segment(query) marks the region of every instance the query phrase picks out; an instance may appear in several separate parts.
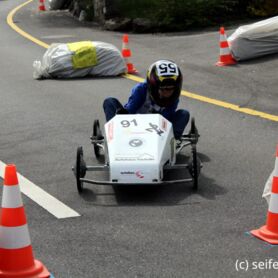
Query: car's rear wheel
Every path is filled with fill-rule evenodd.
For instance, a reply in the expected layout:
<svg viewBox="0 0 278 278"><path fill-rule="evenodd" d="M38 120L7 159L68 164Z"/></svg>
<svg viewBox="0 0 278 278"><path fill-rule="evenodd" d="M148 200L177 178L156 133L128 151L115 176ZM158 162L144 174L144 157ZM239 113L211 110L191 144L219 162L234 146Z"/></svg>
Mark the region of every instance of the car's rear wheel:
<svg viewBox="0 0 278 278"><path fill-rule="evenodd" d="M198 190L198 180L201 168L201 162L199 158L198 157L197 153L196 146L192 146L192 156L189 161L188 166L189 164L188 168L189 172L192 177L193 181L193 188L194 190Z"/></svg>
<svg viewBox="0 0 278 278"><path fill-rule="evenodd" d="M100 127L99 121L98 119L94 121L93 128L93 138L99 139L103 138L103 137ZM101 147L96 143L93 143L94 151L96 158L99 159L101 155L100 156L100 151Z"/></svg>
<svg viewBox="0 0 278 278"><path fill-rule="evenodd" d="M85 177L86 173L86 165L83 156L83 149L80 145L77 149L76 162L75 169L74 173L75 172L77 187L79 193L82 193L83 189L83 183L80 179Z"/></svg>
<svg viewBox="0 0 278 278"><path fill-rule="evenodd" d="M195 119L196 118L192 117L191 122L191 126L190 131L189 133L191 137L191 141L193 144L197 144L199 137L198 129L197 128L195 123Z"/></svg>

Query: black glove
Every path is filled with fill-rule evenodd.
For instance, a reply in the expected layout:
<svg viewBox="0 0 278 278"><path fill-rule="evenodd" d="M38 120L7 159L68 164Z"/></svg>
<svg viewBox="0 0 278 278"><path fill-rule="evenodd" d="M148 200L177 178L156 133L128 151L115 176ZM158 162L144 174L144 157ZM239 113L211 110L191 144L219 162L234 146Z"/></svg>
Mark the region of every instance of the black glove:
<svg viewBox="0 0 278 278"><path fill-rule="evenodd" d="M116 110L116 114L129 114L128 110L126 110L126 109L122 107L123 108L119 108Z"/></svg>

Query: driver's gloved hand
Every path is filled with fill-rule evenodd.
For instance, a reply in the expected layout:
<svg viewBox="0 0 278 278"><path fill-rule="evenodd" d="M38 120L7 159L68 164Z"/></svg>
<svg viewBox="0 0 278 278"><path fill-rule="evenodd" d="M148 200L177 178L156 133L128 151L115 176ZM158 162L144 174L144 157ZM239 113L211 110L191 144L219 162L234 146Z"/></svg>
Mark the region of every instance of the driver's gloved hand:
<svg viewBox="0 0 278 278"><path fill-rule="evenodd" d="M116 114L129 114L128 110L127 110L124 108L119 108L116 110Z"/></svg>

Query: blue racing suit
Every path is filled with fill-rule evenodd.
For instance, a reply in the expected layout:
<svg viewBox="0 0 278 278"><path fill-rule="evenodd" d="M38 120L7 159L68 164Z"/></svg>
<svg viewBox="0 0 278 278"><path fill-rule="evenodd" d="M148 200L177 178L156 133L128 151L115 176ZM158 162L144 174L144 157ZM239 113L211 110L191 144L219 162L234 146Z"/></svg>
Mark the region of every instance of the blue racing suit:
<svg viewBox="0 0 278 278"><path fill-rule="evenodd" d="M185 128L189 120L190 116L189 111L182 109L176 110L178 106L179 100L178 98L174 103L167 107L161 107L154 103L150 97L147 91L147 82L139 83L133 88L127 103L123 106L116 98L109 97L104 100L103 106L107 122L117 114L117 111L126 110L130 114L135 114L139 113L141 114L154 113L158 113L163 116L173 124L173 129L176 140L182 135Z"/></svg>

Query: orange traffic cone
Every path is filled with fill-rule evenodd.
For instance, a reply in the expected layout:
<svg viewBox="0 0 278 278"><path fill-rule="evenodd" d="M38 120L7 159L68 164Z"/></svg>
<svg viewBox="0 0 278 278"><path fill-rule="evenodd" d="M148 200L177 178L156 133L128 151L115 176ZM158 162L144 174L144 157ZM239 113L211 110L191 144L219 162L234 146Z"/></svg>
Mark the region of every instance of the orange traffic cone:
<svg viewBox="0 0 278 278"><path fill-rule="evenodd" d="M127 69L127 72L131 74L138 73L138 72L134 66L129 60L129 59L131 56L131 51L128 46L129 38L127 34L124 34L122 40L122 55L125 60Z"/></svg>
<svg viewBox="0 0 278 278"><path fill-rule="evenodd" d="M232 56L231 51L228 44L227 38L225 32L224 27L220 27L220 40L219 44L220 48L220 52L219 61L215 64L218 66L223 66L236 64L236 62L234 58Z"/></svg>
<svg viewBox="0 0 278 278"><path fill-rule="evenodd" d="M278 244L278 145L277 147L276 154L276 158L274 172L272 184L272 188L269 205L267 216L267 221L266 225L256 230L252 230L251 233L254 236L271 244Z"/></svg>
<svg viewBox="0 0 278 278"><path fill-rule="evenodd" d="M32 278L45 278L51 275L43 264L39 260L34 260L28 228L27 222L21 196L15 165L7 165L5 169L3 194L2 199L2 208L0 218L0 277L6 278L11 277L16 277L21 278L25 277Z"/></svg>
<svg viewBox="0 0 278 278"><path fill-rule="evenodd" d="M39 5L38 10L41 11L46 11L44 0L39 0Z"/></svg>

